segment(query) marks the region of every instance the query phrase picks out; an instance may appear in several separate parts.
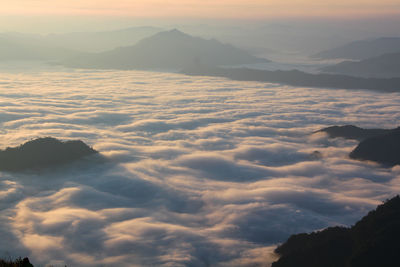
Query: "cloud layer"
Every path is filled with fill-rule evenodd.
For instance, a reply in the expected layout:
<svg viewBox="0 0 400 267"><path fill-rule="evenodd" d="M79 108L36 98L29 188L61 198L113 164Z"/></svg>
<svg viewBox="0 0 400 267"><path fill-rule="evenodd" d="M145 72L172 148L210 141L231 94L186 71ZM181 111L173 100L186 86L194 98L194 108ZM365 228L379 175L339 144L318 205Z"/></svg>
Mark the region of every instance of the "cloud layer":
<svg viewBox="0 0 400 267"><path fill-rule="evenodd" d="M294 233L314 230L337 224L350 225L383 200L400 191L400 168L383 169L372 163L350 160L347 155L357 142L340 139L329 139L323 134L309 134L323 127L332 125L353 124L363 127L395 127L400 119L398 94L380 94L376 92L297 88L254 82L237 82L219 78L197 77L152 72L60 70L51 72L2 73L0 80L0 147L14 146L36 137L51 136L63 139L81 139L109 158L105 164L91 159L49 172L0 173L0 231L3 241L0 245L0 256L29 256L33 263L75 266L145 266L153 265L176 266L233 266L265 266L275 258L272 252L275 245Z"/></svg>

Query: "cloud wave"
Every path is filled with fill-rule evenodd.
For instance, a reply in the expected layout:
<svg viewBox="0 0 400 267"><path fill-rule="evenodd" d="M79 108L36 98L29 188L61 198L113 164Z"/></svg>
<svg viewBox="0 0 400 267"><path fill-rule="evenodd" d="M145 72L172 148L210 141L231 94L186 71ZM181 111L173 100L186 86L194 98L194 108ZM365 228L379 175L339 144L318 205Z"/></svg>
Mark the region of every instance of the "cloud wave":
<svg viewBox="0 0 400 267"><path fill-rule="evenodd" d="M395 127L400 119L398 93L380 94L376 92L299 88L252 82L230 81L222 78L196 77L153 72L120 71L60 70L61 71L14 74L5 72L0 78L0 147L15 146L38 136L51 136L62 139L81 139L102 153L108 162L85 162L46 172L0 173L0 231L3 241L0 245L0 255L28 256L33 263L75 266L140 266L153 265L176 266L264 266L274 260L273 247L294 233L314 230L333 225L350 225L381 201L400 191L400 167L385 169L371 163L351 160L347 156L357 142L340 139L329 139L324 135L310 133L323 127L344 124L356 124L362 127Z"/></svg>

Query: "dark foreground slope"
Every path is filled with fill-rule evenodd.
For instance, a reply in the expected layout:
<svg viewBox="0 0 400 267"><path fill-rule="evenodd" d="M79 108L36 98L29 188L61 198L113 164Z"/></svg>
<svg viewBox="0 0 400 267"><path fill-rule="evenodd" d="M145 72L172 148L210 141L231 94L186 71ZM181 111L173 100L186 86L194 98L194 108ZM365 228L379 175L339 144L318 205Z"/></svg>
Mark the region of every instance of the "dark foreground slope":
<svg viewBox="0 0 400 267"><path fill-rule="evenodd" d="M315 132L323 132L328 133L329 137L334 138L341 137L347 139L352 139L361 141L366 139L369 138L381 135L395 131L400 129L400 127L395 129L366 129L362 128L352 125L347 125L343 126L333 126L321 129Z"/></svg>
<svg viewBox="0 0 400 267"><path fill-rule="evenodd" d="M30 262L28 258L23 258L25 259L17 258L19 259L12 260L8 260L0 259L0 267L33 267L33 266Z"/></svg>
<svg viewBox="0 0 400 267"><path fill-rule="evenodd" d="M350 157L354 159L364 160L368 160L380 163L386 165L392 166L400 164L400 128L397 129L385 134L380 135L369 138L364 140L350 153Z"/></svg>
<svg viewBox="0 0 400 267"><path fill-rule="evenodd" d="M294 86L329 88L358 89L365 89L376 90L384 92L396 92L400 91L400 78L380 79L382 78L365 78L331 74L313 74L302 72L297 70L285 71L271 71L242 68L220 68L200 65L196 65L186 69L182 73L187 75L202 76L213 76L231 78L229 79L244 81L256 81L278 83Z"/></svg>
<svg viewBox="0 0 400 267"><path fill-rule="evenodd" d="M88 146L80 140L63 142L54 138L48 137L44 138L41 138L29 141L17 147L11 148L7 148L4 150L0 150L0 171L20 171L28 169L38 169L56 166L74 161L86 156L97 153L98 152Z"/></svg>
<svg viewBox="0 0 400 267"><path fill-rule="evenodd" d="M274 251L281 256L279 260L271 265L274 267L323 267L327 266L332 267L395 267L400 266L400 258L399 254L400 248L400 197L397 196L379 206L358 222L352 228L334 227L328 228L322 231L309 234L299 234L291 236L287 241Z"/></svg>

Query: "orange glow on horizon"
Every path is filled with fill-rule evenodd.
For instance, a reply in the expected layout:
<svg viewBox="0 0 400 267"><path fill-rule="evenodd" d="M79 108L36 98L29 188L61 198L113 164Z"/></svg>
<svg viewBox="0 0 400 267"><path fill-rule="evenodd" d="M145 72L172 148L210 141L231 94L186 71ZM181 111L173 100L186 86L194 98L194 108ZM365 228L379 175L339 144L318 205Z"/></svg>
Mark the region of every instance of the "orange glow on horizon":
<svg viewBox="0 0 400 267"><path fill-rule="evenodd" d="M156 0L144 0L140 1L122 0L116 0L111 2L108 0L71 0L67 1L57 0L21 0L17 1L13 0L3 0L0 14L5 15L93 15L116 16L148 17L151 18L170 17L215 18L238 18L255 19L285 17L319 17L323 16L334 17L346 17L371 16L389 14L400 14L400 2L397 0L354 0L350 1L338 0L334 1L330 0L323 1L307 0L228 0L213 1L209 0L172 0L168 1Z"/></svg>

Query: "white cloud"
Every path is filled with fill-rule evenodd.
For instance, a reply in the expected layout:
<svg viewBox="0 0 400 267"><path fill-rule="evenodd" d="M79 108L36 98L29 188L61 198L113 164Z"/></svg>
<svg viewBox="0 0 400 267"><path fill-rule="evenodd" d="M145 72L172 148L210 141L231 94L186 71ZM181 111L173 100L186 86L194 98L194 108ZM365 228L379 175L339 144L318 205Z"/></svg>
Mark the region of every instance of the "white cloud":
<svg viewBox="0 0 400 267"><path fill-rule="evenodd" d="M33 263L75 266L155 265L176 266L195 265L230 266L234 265L253 266L269 264L274 258L273 247L293 233L310 231L337 224L350 225L383 200L399 192L400 168L385 169L370 163L351 160L347 155L357 142L340 139L329 140L324 134L309 135L314 131L329 125L354 124L364 127L395 127L400 118L398 94L380 94L376 92L297 88L252 82L239 82L223 79L148 72L76 70L17 74L5 73L0 78L0 134L0 147L14 146L39 136L52 136L64 139L81 139L101 152L109 161L89 160L47 172L10 173L0 172L0 232L3 241L0 245L0 255L29 256Z"/></svg>

